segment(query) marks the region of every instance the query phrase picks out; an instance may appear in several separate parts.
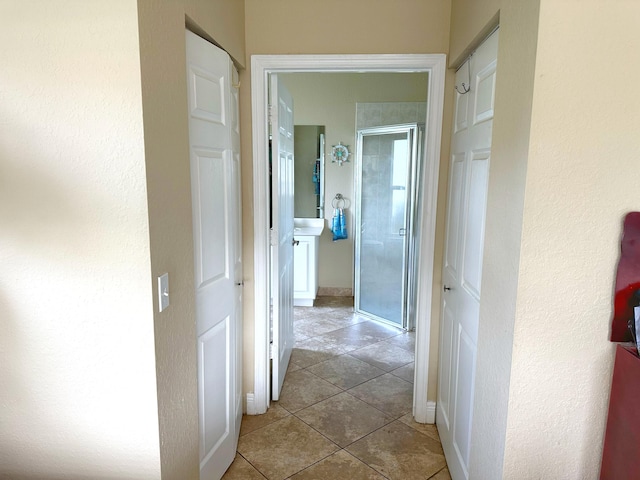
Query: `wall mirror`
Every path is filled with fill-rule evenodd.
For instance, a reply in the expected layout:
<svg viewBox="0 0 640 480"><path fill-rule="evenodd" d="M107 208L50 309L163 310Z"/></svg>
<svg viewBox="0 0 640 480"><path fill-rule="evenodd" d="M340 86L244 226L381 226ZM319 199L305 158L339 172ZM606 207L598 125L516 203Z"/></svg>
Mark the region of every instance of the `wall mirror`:
<svg viewBox="0 0 640 480"><path fill-rule="evenodd" d="M299 218L324 218L324 154L325 148L324 143L325 127L316 125L294 125L294 156L295 160L294 171L294 217Z"/></svg>

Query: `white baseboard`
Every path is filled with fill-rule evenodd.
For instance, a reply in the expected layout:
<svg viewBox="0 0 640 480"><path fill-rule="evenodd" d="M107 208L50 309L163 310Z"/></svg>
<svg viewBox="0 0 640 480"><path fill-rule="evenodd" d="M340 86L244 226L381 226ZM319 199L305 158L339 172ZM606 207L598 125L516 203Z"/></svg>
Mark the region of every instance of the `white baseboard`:
<svg viewBox="0 0 640 480"><path fill-rule="evenodd" d="M249 415L256 415L257 413L255 405L255 398L253 393L247 393L246 396L246 414Z"/></svg>
<svg viewBox="0 0 640 480"><path fill-rule="evenodd" d="M427 403L426 418L426 423L429 424L435 424L436 418L436 402L432 401L428 401Z"/></svg>

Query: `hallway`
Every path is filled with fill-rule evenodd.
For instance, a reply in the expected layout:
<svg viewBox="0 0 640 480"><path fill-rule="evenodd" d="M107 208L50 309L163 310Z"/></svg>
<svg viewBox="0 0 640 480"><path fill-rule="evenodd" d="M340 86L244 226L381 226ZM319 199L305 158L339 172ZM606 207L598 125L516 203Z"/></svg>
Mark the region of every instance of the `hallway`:
<svg viewBox="0 0 640 480"><path fill-rule="evenodd" d="M349 297L319 297L315 307L296 307L294 311L296 343L280 397L264 415L243 417L236 459L223 478L227 480L263 479L276 480L322 480L347 478L351 480L402 480L421 479L444 480L450 479L435 425L422 425L414 422L411 415L414 365L415 335L369 321L353 313L353 299Z"/></svg>

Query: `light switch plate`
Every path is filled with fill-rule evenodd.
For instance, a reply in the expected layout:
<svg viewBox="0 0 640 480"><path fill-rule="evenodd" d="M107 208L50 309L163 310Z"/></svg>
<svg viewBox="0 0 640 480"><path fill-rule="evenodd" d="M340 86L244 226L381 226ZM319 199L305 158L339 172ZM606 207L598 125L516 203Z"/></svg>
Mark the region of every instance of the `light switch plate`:
<svg viewBox="0 0 640 480"><path fill-rule="evenodd" d="M168 272L158 277L158 291L159 311L161 312L168 307L170 303L169 298L169 281Z"/></svg>

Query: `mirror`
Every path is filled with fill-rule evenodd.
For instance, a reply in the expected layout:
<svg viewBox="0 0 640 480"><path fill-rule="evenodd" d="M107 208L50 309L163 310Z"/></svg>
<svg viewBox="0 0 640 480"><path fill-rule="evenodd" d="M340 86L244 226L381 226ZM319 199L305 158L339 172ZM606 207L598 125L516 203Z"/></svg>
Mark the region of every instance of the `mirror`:
<svg viewBox="0 0 640 480"><path fill-rule="evenodd" d="M324 139L325 127L316 125L294 125L294 132L294 218L324 218Z"/></svg>

